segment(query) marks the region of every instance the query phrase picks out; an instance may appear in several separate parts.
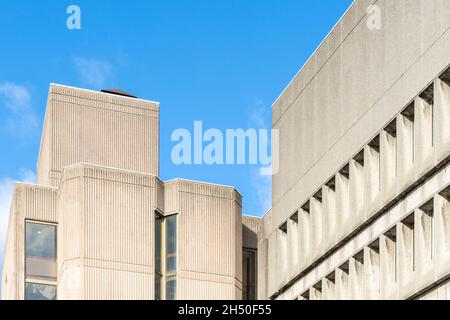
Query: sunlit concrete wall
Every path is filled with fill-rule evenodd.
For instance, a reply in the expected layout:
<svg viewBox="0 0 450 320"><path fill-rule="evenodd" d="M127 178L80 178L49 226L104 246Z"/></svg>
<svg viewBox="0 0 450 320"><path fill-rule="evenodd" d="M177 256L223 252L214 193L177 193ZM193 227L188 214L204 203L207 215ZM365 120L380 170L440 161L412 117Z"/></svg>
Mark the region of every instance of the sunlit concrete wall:
<svg viewBox="0 0 450 320"><path fill-rule="evenodd" d="M20 300L24 299L25 269L25 225L26 221L38 221L50 223L57 223L57 195L58 191L56 188L27 184L17 183L14 188L13 198L11 208L8 230L2 277L2 300Z"/></svg>
<svg viewBox="0 0 450 320"><path fill-rule="evenodd" d="M68 167L64 170L60 193L58 211L59 222L58 239L60 244L58 253L59 269L58 299L151 299L154 295L154 211L156 207L158 182L155 176L82 164Z"/></svg>
<svg viewBox="0 0 450 320"><path fill-rule="evenodd" d="M243 244L256 250L257 243L256 236L260 219L242 216L242 196L232 187L177 179L165 183L158 178L158 121L159 104L142 100L51 84L38 164L38 182L42 185L17 184L14 191L2 277L2 295L4 299L24 299L25 286L25 224L27 220L55 224L57 228L57 279L48 285L57 285L57 299L155 299L155 213L163 215L177 214L176 299L242 299L243 269L242 256Z"/></svg>
<svg viewBox="0 0 450 320"><path fill-rule="evenodd" d="M263 219L264 228L259 240L259 297L285 299L332 299L337 298L358 299L373 298L400 299L412 297L450 272L443 265L450 252L439 248L448 235L444 195L450 182L448 167L450 148L450 92L448 68L450 64L450 2L435 0L360 0L355 2L303 68L273 105L273 127L280 130L280 172L273 177L273 208ZM368 28L368 7L373 4L380 9L381 29L375 30ZM410 247L411 239L435 244L428 260L423 248L413 254ZM431 198L435 202L433 220L419 212ZM425 270L445 270L424 277ZM433 235L426 234L428 226L433 226Z"/></svg>
<svg viewBox="0 0 450 320"><path fill-rule="evenodd" d="M178 268L177 281L178 285L177 292L178 299L242 299L242 196L233 188L183 180L174 180L166 183L166 214L178 213Z"/></svg>
<svg viewBox="0 0 450 320"><path fill-rule="evenodd" d="M149 174L158 175L159 103L98 92L52 84L49 91L40 152L38 163L37 178L39 184L58 186L64 167L79 163L84 163L135 171Z"/></svg>

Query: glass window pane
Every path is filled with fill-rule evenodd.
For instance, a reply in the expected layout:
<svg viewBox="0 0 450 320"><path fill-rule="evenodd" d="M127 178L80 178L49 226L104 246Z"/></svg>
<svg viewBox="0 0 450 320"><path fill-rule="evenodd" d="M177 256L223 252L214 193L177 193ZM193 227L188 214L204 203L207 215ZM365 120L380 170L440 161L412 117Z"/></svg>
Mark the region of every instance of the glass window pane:
<svg viewBox="0 0 450 320"><path fill-rule="evenodd" d="M160 216L156 215L155 220L155 269L157 273L162 273L161 258L161 240L162 234L161 230L162 226L162 219Z"/></svg>
<svg viewBox="0 0 450 320"><path fill-rule="evenodd" d="M27 222L26 227L26 277L33 277L49 279L56 279L56 226L52 225L42 224Z"/></svg>
<svg viewBox="0 0 450 320"><path fill-rule="evenodd" d="M176 276L171 276L166 278L166 300L175 300L176 298Z"/></svg>
<svg viewBox="0 0 450 320"><path fill-rule="evenodd" d="M160 275L156 274L155 277L155 300L160 300L162 299L161 292L161 285L162 277Z"/></svg>
<svg viewBox="0 0 450 320"><path fill-rule="evenodd" d="M170 273L176 271L176 239L176 222L177 216L171 216L166 219L166 272Z"/></svg>
<svg viewBox="0 0 450 320"><path fill-rule="evenodd" d="M56 286L47 285L30 283L26 283L25 292L25 300L56 300Z"/></svg>
<svg viewBox="0 0 450 320"><path fill-rule="evenodd" d="M243 254L243 300L256 300L256 253L257 252L243 249Z"/></svg>

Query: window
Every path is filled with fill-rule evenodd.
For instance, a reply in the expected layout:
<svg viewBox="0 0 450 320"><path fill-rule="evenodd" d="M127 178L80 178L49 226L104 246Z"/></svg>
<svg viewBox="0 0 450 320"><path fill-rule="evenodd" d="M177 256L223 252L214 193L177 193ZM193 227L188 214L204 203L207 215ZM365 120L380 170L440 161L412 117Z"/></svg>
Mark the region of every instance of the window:
<svg viewBox="0 0 450 320"><path fill-rule="evenodd" d="M26 263L25 267L26 271L26 277L31 278L47 280L56 280L56 225L30 222L26 222L26 242L25 246L26 254Z"/></svg>
<svg viewBox="0 0 450 320"><path fill-rule="evenodd" d="M25 286L25 299L28 300L56 300L56 286L52 285L41 284L33 283L29 283L27 282Z"/></svg>
<svg viewBox="0 0 450 320"><path fill-rule="evenodd" d="M164 217L156 211L155 218L155 286L154 291L156 300L160 300L164 298L167 300L176 300L176 290L177 252L177 216L175 215Z"/></svg>
<svg viewBox="0 0 450 320"><path fill-rule="evenodd" d="M54 224L26 221L25 226L25 300L56 300L57 292L56 286L57 270L56 262L57 254L57 228Z"/></svg>
<svg viewBox="0 0 450 320"><path fill-rule="evenodd" d="M162 298L162 286L161 288L162 277L159 273L155 274L155 300L161 300Z"/></svg>
<svg viewBox="0 0 450 320"><path fill-rule="evenodd" d="M176 249L177 251L176 237L177 227L176 222L177 216L173 215L165 219L166 245L166 273L171 273L176 272Z"/></svg>
<svg viewBox="0 0 450 320"><path fill-rule="evenodd" d="M161 256L162 258L162 230L163 218L156 212L155 219L155 299L160 301L162 297L161 290L161 283L163 275L162 261Z"/></svg>
<svg viewBox="0 0 450 320"><path fill-rule="evenodd" d="M242 254L243 252L243 300L256 300L256 271L257 273L256 266L256 251L248 249L243 249Z"/></svg>
<svg viewBox="0 0 450 320"><path fill-rule="evenodd" d="M176 298L176 275L171 275L173 276L167 276L166 281L166 300L175 300Z"/></svg>

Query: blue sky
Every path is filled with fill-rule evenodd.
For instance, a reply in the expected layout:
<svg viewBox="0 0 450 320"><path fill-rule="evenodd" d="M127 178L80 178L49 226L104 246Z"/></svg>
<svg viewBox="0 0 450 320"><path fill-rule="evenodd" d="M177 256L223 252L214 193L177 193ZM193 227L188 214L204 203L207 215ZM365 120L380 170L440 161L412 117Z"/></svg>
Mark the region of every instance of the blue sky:
<svg viewBox="0 0 450 320"><path fill-rule="evenodd" d="M8 199L13 180L33 181L49 84L52 82L96 90L104 88L119 88L145 99L161 102L160 174L163 180L179 177L235 186L244 196L244 214L262 215L270 205L270 180L259 177L257 166L174 166L169 155L174 144L170 139L173 130L179 128L192 128L194 120L201 120L205 128L225 129L230 128L271 127L271 105L352 2L348 0L301 1L297 0L264 1L260 0L121 1L103 0L89 1L19 0L15 1L2 1L0 8L0 37L2 44L0 52L0 235L0 250L3 249L4 228L7 223ZM71 3L81 7L81 30L68 30L66 26L66 9Z"/></svg>

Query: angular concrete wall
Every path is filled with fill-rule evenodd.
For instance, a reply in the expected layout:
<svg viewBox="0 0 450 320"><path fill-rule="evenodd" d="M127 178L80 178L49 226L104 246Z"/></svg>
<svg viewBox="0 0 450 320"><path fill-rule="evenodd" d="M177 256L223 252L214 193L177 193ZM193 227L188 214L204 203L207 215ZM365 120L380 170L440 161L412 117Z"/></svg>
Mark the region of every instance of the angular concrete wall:
<svg viewBox="0 0 450 320"><path fill-rule="evenodd" d="M321 299L334 296L333 291L340 297L351 298L370 296L374 293L361 283L365 272L376 278L390 265L385 259L393 249L389 237L373 233L364 246L360 246L356 239L404 198L422 190L419 185L432 182L435 175L440 175L442 189L449 181L445 169L450 152L449 116L450 112L449 94L450 36L450 6L447 1L431 0L394 1L384 0L360 0L355 2L303 68L273 105L273 127L280 130L280 170L273 180L273 207L270 215L264 217L265 230L260 241L260 250L267 250L267 257L266 276L260 275L260 279L268 279L259 298L275 297L286 298L308 297L312 299ZM411 258L410 244L413 234L403 222L412 212L402 212L395 226L400 242L395 244L400 264L407 265ZM397 266L404 276L392 282L400 288L386 290L381 297L402 298L424 288L414 286L405 280L412 271L406 267ZM324 267L320 280L313 277L323 263L347 245L355 249L335 267ZM368 29L368 7L374 3L381 13L381 30ZM380 237L380 257L374 254L369 245ZM305 288L304 280L310 277L316 279ZM429 241L423 231L419 238L423 242ZM294 215L298 215L298 223L293 222ZM291 244L294 238L298 239L297 245ZM429 278L430 283L439 279Z"/></svg>
<svg viewBox="0 0 450 320"><path fill-rule="evenodd" d="M59 299L152 299L154 295L153 291L154 259L154 225L157 191L157 178L154 176L87 165L77 165L65 168L61 187L58 212L60 226L58 236L60 243L59 258L60 266Z"/></svg>
<svg viewBox="0 0 450 320"><path fill-rule="evenodd" d="M177 298L182 299L241 299L242 295L242 201L241 196L234 188L210 185L202 183L179 180L175 180L166 183L166 214L178 213L178 251ZM172 203L168 207L167 203Z"/></svg>
<svg viewBox="0 0 450 320"><path fill-rule="evenodd" d="M62 86L53 84L50 86L38 165L38 184L57 186L64 167L80 163L84 163L135 171L149 174L158 175L159 104L147 101L98 92Z"/></svg>
<svg viewBox="0 0 450 320"><path fill-rule="evenodd" d="M2 299L13 300L20 300L24 299L25 268L25 225L26 221L38 221L50 223L57 223L57 194L58 190L54 188L35 185L19 183L15 185L14 190L10 216L2 277Z"/></svg>

